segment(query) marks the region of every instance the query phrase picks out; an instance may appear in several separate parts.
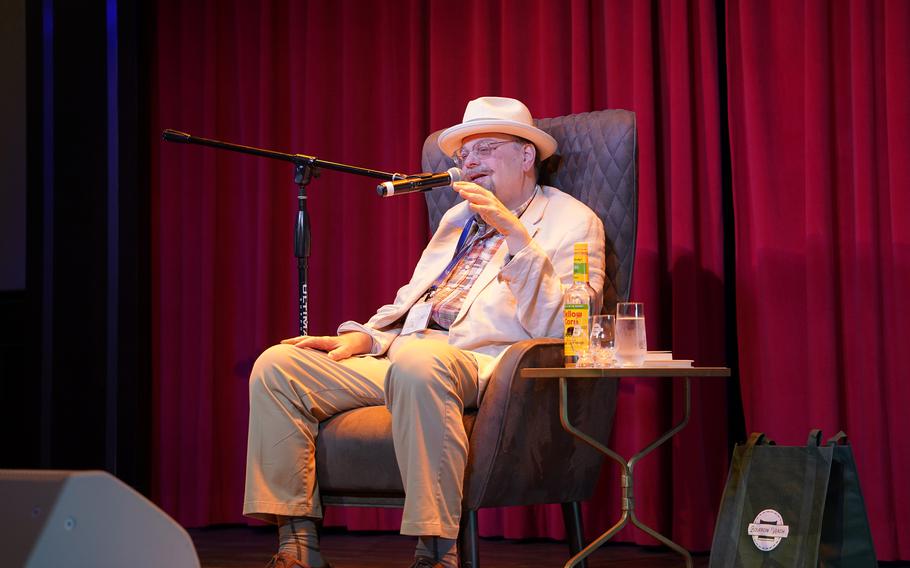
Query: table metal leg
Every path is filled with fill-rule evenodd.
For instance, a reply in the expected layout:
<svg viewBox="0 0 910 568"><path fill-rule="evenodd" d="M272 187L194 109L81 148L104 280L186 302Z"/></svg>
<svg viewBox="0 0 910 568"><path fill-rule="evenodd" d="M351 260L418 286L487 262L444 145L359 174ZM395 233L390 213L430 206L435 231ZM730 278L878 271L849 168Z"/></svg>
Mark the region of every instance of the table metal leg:
<svg viewBox="0 0 910 568"><path fill-rule="evenodd" d="M691 404L690 387L690 379L685 377L684 414L681 421L627 461L622 456L573 426L569 420L567 379L560 377L560 420L563 428L575 437L590 445L619 464L621 472L622 499L621 503L622 513L620 518L613 526L565 563L564 568L571 568L577 565L611 538L630 521L636 526L657 540L683 556L687 568L693 568L692 556L684 548L639 520L634 510L633 472L635 463L664 443L686 426L689 420Z"/></svg>

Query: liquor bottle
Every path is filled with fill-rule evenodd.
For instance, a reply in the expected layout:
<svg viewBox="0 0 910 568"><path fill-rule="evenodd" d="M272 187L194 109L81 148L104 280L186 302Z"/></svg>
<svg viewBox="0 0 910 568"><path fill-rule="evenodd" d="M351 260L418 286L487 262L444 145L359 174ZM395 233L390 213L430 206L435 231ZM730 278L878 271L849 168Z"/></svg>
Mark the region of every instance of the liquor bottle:
<svg viewBox="0 0 910 568"><path fill-rule="evenodd" d="M564 292L564 327L565 353L564 362L566 367L584 366L589 363L590 356L589 349L589 338L588 321L594 307L595 292L589 284L588 261L588 243L575 243L574 248L573 284Z"/></svg>

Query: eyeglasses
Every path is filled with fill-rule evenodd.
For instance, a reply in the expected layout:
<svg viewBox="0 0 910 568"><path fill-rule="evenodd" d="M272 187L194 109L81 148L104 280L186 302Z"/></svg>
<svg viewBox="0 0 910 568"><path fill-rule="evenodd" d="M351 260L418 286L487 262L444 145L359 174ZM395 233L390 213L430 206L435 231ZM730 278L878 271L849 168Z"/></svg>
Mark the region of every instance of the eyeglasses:
<svg viewBox="0 0 910 568"><path fill-rule="evenodd" d="M472 149L462 148L455 153L452 157L457 167L461 168L469 156L473 153L477 159L484 159L489 157L496 148L502 145L514 142L519 142L519 140L511 140L492 142L482 142L475 144Z"/></svg>

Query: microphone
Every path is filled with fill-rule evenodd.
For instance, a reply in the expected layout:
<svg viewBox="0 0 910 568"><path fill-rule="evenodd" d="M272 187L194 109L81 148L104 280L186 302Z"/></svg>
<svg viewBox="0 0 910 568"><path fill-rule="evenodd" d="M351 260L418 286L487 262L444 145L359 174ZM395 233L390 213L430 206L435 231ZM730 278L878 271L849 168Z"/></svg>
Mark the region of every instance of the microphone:
<svg viewBox="0 0 910 568"><path fill-rule="evenodd" d="M446 172L431 174L421 174L394 181L385 182L377 186L377 191L380 196L386 197L416 192L422 192L434 188L449 185L455 182L463 180L463 173L458 167L451 167Z"/></svg>

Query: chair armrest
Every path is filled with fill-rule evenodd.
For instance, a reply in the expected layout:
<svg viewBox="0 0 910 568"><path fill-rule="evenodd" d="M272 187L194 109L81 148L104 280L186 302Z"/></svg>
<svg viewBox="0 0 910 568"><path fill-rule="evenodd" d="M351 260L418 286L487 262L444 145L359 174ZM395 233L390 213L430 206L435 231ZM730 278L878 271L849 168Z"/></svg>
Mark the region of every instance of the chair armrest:
<svg viewBox="0 0 910 568"><path fill-rule="evenodd" d="M493 506L581 501L591 497L599 472L603 456L567 433L560 424L558 380L552 379L523 379L519 370L529 367L561 367L563 363L563 341L554 339L522 340L507 349L488 384L472 430L463 504L470 510ZM617 381L609 379L570 381L569 388L569 413L572 423L604 444L608 439L616 403Z"/></svg>

